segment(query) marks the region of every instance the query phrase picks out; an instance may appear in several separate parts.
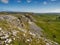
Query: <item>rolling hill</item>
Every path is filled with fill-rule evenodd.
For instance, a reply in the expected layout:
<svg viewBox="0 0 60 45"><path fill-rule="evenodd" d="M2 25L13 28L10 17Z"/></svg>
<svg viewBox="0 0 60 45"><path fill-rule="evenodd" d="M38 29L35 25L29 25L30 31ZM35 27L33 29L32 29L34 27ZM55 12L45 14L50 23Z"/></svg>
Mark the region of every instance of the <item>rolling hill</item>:
<svg viewBox="0 0 60 45"><path fill-rule="evenodd" d="M57 15L53 14L42 14L28 13L21 13L23 12L19 13L14 13L8 12L10 13L6 12L1 12L0 15L0 45L59 45L60 43L60 35L59 37L60 33L60 16L56 14Z"/></svg>

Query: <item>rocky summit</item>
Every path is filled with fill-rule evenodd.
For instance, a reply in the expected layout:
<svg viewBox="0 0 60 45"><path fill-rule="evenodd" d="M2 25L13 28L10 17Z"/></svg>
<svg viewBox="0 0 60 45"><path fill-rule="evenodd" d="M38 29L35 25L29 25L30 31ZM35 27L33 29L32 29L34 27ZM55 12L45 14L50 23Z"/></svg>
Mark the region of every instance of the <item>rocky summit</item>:
<svg viewBox="0 0 60 45"><path fill-rule="evenodd" d="M10 15L7 14L5 15L0 15L0 45L60 45L58 43L45 37L45 33L44 33L42 28L38 27L35 23L36 21L33 16L34 15L27 15L29 14L21 15L23 14L18 15L8 14Z"/></svg>

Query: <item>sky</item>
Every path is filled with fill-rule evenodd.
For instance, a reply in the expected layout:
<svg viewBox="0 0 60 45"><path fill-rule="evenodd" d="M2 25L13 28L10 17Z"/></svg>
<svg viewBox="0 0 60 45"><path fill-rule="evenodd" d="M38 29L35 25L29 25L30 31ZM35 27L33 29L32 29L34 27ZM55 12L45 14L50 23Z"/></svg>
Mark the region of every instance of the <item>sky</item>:
<svg viewBox="0 0 60 45"><path fill-rule="evenodd" d="M21 12L28 12L41 13L60 13L60 0L0 0L0 12L3 11L8 11Z"/></svg>

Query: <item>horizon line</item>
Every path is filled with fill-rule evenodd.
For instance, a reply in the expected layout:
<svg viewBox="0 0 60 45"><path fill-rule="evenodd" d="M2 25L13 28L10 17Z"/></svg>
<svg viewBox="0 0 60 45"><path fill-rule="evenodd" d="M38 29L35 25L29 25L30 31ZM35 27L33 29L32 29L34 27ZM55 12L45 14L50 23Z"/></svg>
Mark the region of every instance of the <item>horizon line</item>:
<svg viewBox="0 0 60 45"><path fill-rule="evenodd" d="M0 13L3 12L14 12L19 13L17 12L24 13L60 13L60 12L30 12L26 11L28 12L24 11L26 12L22 11L0 11Z"/></svg>

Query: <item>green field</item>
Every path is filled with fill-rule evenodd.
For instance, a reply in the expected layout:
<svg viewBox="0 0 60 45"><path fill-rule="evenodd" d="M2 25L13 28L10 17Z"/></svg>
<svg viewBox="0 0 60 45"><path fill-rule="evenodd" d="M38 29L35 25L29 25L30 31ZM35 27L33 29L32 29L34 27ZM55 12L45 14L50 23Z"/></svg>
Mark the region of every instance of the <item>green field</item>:
<svg viewBox="0 0 60 45"><path fill-rule="evenodd" d="M53 40L59 43L60 45L60 15L53 14L49 15L51 14L38 14L40 15L36 15L33 17L37 20L36 21L35 23L44 30L45 34L46 34L46 38Z"/></svg>

